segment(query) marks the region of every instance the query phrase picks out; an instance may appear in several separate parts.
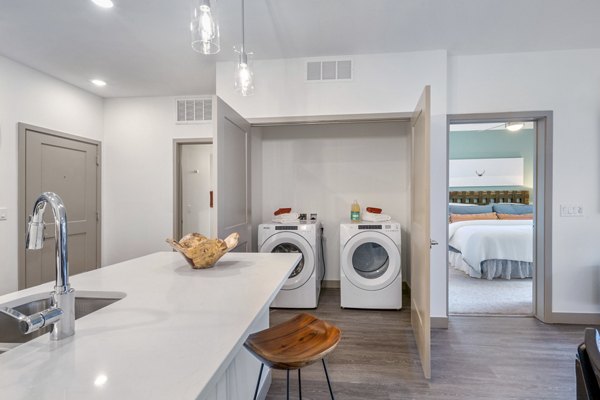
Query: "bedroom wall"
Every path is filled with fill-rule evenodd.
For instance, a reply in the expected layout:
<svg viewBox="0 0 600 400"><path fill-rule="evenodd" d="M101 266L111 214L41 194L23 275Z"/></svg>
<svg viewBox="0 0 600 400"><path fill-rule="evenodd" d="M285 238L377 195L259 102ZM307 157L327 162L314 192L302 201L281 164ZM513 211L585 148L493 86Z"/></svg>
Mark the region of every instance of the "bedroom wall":
<svg viewBox="0 0 600 400"><path fill-rule="evenodd" d="M173 224L173 138L201 138L212 137L212 123L188 124L175 124L175 97L161 97L116 98L105 100L103 192L103 245L102 264L107 265L159 251L170 250L164 239L172 236Z"/></svg>
<svg viewBox="0 0 600 400"><path fill-rule="evenodd" d="M402 260L403 278L406 279L409 262L408 253L410 248L406 228L409 224L410 202L409 182L410 178L410 124L405 122L389 123L309 125L262 127L262 198L261 221L271 221L274 211L280 207L292 207L294 211L307 213L316 212L323 225L325 239L326 280L339 280L339 223L343 220L349 220L350 205L356 199L364 210L367 205L381 208L404 227L404 240L402 248Z"/></svg>
<svg viewBox="0 0 600 400"><path fill-rule="evenodd" d="M2 185L0 192L0 207L7 208L7 221L0 221L0 253L3 259L0 265L0 294L8 293L18 289L18 204L17 200L18 194L17 179L18 135L17 124L21 122L97 140L102 140L103 126L103 103L101 98L57 79L0 56L0 181Z"/></svg>
<svg viewBox="0 0 600 400"><path fill-rule="evenodd" d="M600 253L598 249L598 238L600 234L600 130L600 49L584 50L466 56L450 56L448 64L449 114L467 113L542 110L554 110L553 233L552 251L553 261L553 311L571 313L600 313ZM584 217L560 217L560 204L578 204L583 206Z"/></svg>
<svg viewBox="0 0 600 400"><path fill-rule="evenodd" d="M451 131L449 138L449 156L450 160L459 159L500 158L522 157L524 160L524 186L504 186L498 187L494 186L482 187L451 187L451 190L488 190L533 189L534 166L534 130L530 129L523 129L517 132L511 132L507 130L498 130L482 132L476 131Z"/></svg>
<svg viewBox="0 0 600 400"><path fill-rule="evenodd" d="M446 136L447 74L447 53L444 49L422 52L323 57L317 59L353 59L353 80L344 82L305 82L305 63L311 59L304 58L255 61L254 68L256 83L256 92L254 96L245 98L234 92L232 79L234 68L234 62L217 62L216 94L247 118L376 113L393 112L412 112L425 86L431 84L432 98L431 182L431 237L441 245L433 247L431 254L431 312L434 317L446 317L446 236L447 222L446 207L447 203L446 170L447 141Z"/></svg>

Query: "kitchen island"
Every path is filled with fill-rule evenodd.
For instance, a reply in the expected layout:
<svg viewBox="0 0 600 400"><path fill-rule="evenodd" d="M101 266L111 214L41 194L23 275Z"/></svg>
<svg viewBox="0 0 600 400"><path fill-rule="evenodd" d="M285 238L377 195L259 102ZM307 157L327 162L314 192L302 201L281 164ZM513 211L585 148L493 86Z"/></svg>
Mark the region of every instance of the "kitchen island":
<svg viewBox="0 0 600 400"><path fill-rule="evenodd" d="M227 253L212 269L192 270L178 253L160 252L71 277L71 286L84 296L94 292L121 299L76 321L74 336L53 343L46 334L12 349L0 355L0 399L245 399L252 398L260 365L242 346L249 333L267 328L269 323L269 306L300 258L299 254ZM53 282L1 296L0 305L14 306L16 300L52 291ZM261 385L261 394L265 396L271 377L266 376Z"/></svg>

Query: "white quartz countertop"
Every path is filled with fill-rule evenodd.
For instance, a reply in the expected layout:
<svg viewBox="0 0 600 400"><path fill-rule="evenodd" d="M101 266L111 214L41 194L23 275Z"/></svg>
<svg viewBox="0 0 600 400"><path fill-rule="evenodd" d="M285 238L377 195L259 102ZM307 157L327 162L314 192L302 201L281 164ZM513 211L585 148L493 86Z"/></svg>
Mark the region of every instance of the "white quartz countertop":
<svg viewBox="0 0 600 400"><path fill-rule="evenodd" d="M44 335L0 355L0 399L194 399L208 390L241 347L253 323L271 302L300 258L299 254L228 253L212 269L192 270L178 253L160 252L71 277L71 286L77 291L125 292L127 297L76 321L76 335L65 340L54 342ZM53 282L0 297L0 305L19 298L52 290Z"/></svg>

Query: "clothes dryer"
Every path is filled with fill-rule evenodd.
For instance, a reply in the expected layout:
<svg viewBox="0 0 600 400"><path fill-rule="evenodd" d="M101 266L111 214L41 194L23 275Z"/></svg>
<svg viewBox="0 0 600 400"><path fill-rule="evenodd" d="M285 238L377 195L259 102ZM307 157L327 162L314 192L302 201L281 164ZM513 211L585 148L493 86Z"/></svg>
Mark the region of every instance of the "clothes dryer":
<svg viewBox="0 0 600 400"><path fill-rule="evenodd" d="M341 306L345 308L388 309L402 309L402 282L400 249L401 243L401 225L392 221L379 223L341 223L340 228L340 276Z"/></svg>

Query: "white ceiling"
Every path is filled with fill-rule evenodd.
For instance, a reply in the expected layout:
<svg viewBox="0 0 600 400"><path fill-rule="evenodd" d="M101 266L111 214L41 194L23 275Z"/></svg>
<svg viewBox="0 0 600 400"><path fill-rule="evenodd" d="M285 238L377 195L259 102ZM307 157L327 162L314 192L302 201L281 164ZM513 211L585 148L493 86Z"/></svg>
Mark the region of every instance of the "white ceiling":
<svg viewBox="0 0 600 400"><path fill-rule="evenodd" d="M376 53L447 49L453 54L473 54L585 48L600 48L600 0L276 0L246 0L247 49L256 52L256 58L275 58ZM219 4L222 52L216 56L203 56L192 51L189 42L190 0L114 0L115 8L101 9L88 0L0 0L0 54L105 97L215 93L215 60L234 60L233 46L240 38L240 0L221 0ZM105 88L95 88L88 81L96 76L109 82Z"/></svg>

